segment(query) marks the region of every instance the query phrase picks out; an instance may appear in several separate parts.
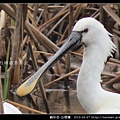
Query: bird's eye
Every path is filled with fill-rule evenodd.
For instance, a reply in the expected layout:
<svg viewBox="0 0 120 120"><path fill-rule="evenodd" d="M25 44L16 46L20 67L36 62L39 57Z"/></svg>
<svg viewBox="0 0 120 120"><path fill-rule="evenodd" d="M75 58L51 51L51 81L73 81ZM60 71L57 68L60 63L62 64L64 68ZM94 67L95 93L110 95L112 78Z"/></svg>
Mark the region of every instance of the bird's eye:
<svg viewBox="0 0 120 120"><path fill-rule="evenodd" d="M88 32L88 28L86 28L82 31L84 32Z"/></svg>

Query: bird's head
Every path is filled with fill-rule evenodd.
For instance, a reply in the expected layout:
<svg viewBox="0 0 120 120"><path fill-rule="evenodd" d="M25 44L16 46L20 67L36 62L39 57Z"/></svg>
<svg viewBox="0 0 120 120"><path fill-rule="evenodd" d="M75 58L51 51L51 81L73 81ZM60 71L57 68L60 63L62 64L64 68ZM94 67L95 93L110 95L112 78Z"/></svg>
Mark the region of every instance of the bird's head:
<svg viewBox="0 0 120 120"><path fill-rule="evenodd" d="M85 17L87 18L83 18L78 21L73 28L73 30L71 30L77 33L78 31L81 35L81 42L86 46L91 45L89 44L93 44L98 40L93 38L96 38L99 34L102 35L101 31L102 32L106 32L103 25L98 21L96 19L89 17Z"/></svg>
<svg viewBox="0 0 120 120"><path fill-rule="evenodd" d="M111 51L112 53L115 49L116 51L116 46L114 44L111 40L111 38L113 35L107 31L101 23L95 19L90 17L85 17L87 18L83 18L78 21L73 28L72 32L70 36L72 37L69 39L73 39L73 41L77 41L78 39L78 41L77 45L79 43L81 42L85 47L93 45L97 46L101 49L103 50L101 51L106 53L106 56L112 56ZM73 33L74 33L73 36L72 33ZM77 35L74 35L75 33Z"/></svg>

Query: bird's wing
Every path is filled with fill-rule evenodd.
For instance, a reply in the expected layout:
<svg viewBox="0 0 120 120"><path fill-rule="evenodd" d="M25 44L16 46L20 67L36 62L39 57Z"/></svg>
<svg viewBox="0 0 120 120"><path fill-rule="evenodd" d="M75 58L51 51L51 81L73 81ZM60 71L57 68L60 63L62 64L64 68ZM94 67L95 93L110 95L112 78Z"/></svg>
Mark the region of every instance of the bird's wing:
<svg viewBox="0 0 120 120"><path fill-rule="evenodd" d="M4 110L4 114L22 114L16 107L11 104L10 104L6 102L3 103Z"/></svg>

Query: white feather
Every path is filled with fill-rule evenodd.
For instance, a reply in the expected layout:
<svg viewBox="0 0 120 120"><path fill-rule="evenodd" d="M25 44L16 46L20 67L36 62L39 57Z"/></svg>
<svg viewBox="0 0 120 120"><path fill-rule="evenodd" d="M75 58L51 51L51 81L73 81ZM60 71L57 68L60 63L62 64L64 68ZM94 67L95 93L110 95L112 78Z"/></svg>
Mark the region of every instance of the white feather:
<svg viewBox="0 0 120 120"><path fill-rule="evenodd" d="M3 104L4 114L22 114L20 110L13 105L9 103L5 102Z"/></svg>

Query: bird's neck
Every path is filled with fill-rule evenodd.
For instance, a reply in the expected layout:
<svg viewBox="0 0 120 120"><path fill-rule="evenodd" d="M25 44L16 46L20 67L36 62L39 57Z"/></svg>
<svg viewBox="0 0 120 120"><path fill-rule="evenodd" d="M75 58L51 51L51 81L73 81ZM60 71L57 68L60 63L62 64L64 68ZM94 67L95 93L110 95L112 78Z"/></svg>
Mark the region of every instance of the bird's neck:
<svg viewBox="0 0 120 120"><path fill-rule="evenodd" d="M77 92L78 98L81 104L86 111L87 112L96 112L99 108L99 104L102 99L103 89L102 89L100 84L101 76L101 72L102 72L104 67L104 63L107 58L107 56L103 55L105 54L101 52L103 51L99 49L99 47L93 45L93 46L86 47L84 50L84 54L83 61L79 74L77 82Z"/></svg>

